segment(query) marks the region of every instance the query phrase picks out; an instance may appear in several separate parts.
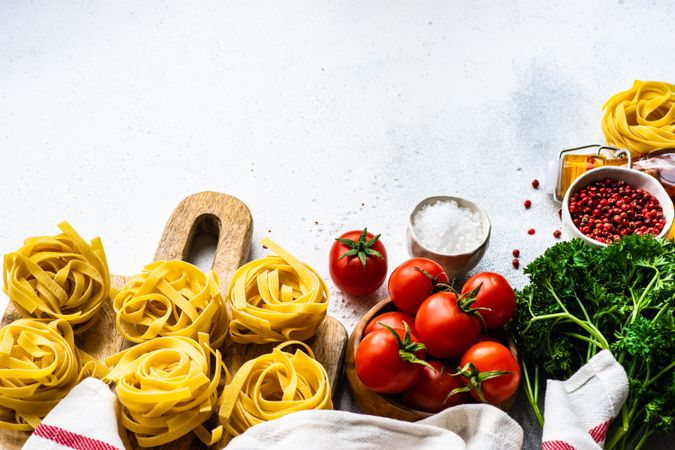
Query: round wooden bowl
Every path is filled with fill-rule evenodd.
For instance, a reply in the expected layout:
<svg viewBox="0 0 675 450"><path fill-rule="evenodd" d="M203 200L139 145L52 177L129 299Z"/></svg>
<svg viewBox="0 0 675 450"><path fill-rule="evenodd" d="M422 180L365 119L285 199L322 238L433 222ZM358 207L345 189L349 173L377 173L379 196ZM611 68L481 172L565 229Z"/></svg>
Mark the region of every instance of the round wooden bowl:
<svg viewBox="0 0 675 450"><path fill-rule="evenodd" d="M358 377L355 367L355 355L367 324L375 317L381 313L397 310L389 298L388 298L378 303L363 316L349 337L345 362L345 371L353 395L361 409L370 414L413 422L430 416L434 414L409 408L400 403L398 395L382 394L376 393L365 386ZM490 333L501 340L510 350L517 360L517 350L512 340L507 335L504 330ZM516 399L517 391L509 399L496 406L505 411L510 411Z"/></svg>

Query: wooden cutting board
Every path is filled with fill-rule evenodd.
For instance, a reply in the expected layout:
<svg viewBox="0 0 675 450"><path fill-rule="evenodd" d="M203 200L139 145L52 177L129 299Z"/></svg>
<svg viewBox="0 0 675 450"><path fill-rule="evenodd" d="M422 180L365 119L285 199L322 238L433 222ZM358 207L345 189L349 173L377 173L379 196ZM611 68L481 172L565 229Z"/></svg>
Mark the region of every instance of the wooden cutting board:
<svg viewBox="0 0 675 450"><path fill-rule="evenodd" d="M237 268L248 260L253 224L250 212L246 205L235 197L215 192L202 192L187 197L176 208L166 224L153 260L185 260L189 255L195 236L204 233L212 234L218 237L212 268L219 277L222 291L226 292L230 280ZM308 341L317 359L326 368L334 394L340 378L348 334L341 323L328 315L319 327L316 335ZM99 320L95 326L75 339L80 348L101 361L132 344L124 339L115 327L115 315L110 298L102 308ZM271 351L274 345L236 344L227 340L220 350L232 375L246 361ZM1 429L0 434L0 450L19 450L29 435L27 432L17 432ZM165 450L207 449L204 445L191 433L176 441L157 448ZM21 317L10 302L2 320L2 326ZM118 290L126 284L128 277L111 275L111 286Z"/></svg>

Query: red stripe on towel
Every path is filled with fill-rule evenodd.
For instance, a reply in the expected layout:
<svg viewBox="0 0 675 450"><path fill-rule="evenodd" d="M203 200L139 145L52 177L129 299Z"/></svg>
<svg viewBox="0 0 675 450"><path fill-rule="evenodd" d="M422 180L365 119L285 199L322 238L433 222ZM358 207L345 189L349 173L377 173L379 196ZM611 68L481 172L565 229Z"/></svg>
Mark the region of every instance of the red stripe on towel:
<svg viewBox="0 0 675 450"><path fill-rule="evenodd" d="M575 448L564 441L555 440L553 441L546 441L542 442L542 450L575 450Z"/></svg>
<svg viewBox="0 0 675 450"><path fill-rule="evenodd" d="M589 429L589 433L594 440L599 443L605 439L610 424L609 420L605 422L600 424L590 430Z"/></svg>
<svg viewBox="0 0 675 450"><path fill-rule="evenodd" d="M34 434L45 439L48 439L61 445L69 447L75 450L120 450L118 448L100 440L94 439L75 433L66 430L58 427L44 424L41 424L35 429Z"/></svg>

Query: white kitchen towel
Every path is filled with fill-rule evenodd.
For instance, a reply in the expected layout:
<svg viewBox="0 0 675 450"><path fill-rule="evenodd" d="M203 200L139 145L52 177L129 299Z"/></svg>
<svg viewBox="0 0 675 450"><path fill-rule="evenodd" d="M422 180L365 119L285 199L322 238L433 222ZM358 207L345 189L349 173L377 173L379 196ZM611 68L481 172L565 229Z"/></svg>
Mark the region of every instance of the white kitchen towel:
<svg viewBox="0 0 675 450"><path fill-rule="evenodd" d="M227 450L259 450L273 448L277 450L295 450L301 448L353 450L400 449L430 450L435 449L470 450L521 450L523 438L522 428L504 412L490 405L469 404L455 407L415 423L411 423L387 418L340 411L304 411L295 413L273 421L256 425L228 443Z"/></svg>
<svg viewBox="0 0 675 450"><path fill-rule="evenodd" d="M542 450L601 450L604 446L604 441L611 421L617 416L628 394L628 381L625 371L608 350L604 350L593 357L570 378L565 381L547 380L544 417L545 421L542 442Z"/></svg>
<svg viewBox="0 0 675 450"><path fill-rule="evenodd" d="M415 423L411 423L392 419L341 411L303 411L269 422L258 425L231 441L227 449L244 449L249 450L273 448L277 450L305 448L330 448L350 450L363 449L411 449L419 450L444 448L456 450L521 450L523 438L522 428L503 411L489 405L469 404L456 407ZM77 386L49 413L24 446L23 450L123 450L124 446L119 436L114 406L114 395L106 385L98 380L89 377Z"/></svg>
<svg viewBox="0 0 675 450"><path fill-rule="evenodd" d="M479 404L469 404L455 407L415 423L410 423L393 419L341 411L303 411L255 426L231 441L226 449L233 450L320 448L355 450L388 448L421 450L443 448L455 450L518 450L522 448L523 434L522 428L504 412L492 406ZM594 357L567 381L548 381L546 395L545 422L542 450L601 450L611 420L617 415L628 393L626 373L607 350ZM113 395L106 384L89 377L73 389L47 416L24 445L25 450L123 450L124 446L118 432Z"/></svg>
<svg viewBox="0 0 675 450"><path fill-rule="evenodd" d="M115 396L106 384L94 378L87 378L73 388L70 392L43 420L23 446L23 450L124 450L124 446L119 436L115 411Z"/></svg>

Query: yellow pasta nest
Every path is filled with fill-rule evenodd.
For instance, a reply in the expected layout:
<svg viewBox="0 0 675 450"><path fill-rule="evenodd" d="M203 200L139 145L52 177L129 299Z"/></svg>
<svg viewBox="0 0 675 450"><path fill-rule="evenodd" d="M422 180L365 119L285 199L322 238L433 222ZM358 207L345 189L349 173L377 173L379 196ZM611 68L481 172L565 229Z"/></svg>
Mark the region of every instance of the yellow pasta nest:
<svg viewBox="0 0 675 450"><path fill-rule="evenodd" d="M23 316L49 320L62 319L70 323L76 333L81 333L93 325L97 317L97 313L110 292L110 277L105 254L99 237L94 239L88 245L68 223L64 222L59 225L63 233L56 236L33 237L25 240L24 245L17 251L4 256L4 290L16 308Z"/></svg>
<svg viewBox="0 0 675 450"><path fill-rule="evenodd" d="M248 361L243 365L223 391L219 415L227 434L227 441L257 424L279 418L287 414L303 410L333 409L330 384L325 368L314 358L314 354L306 344L296 341L289 341L278 346L270 353ZM282 350L289 345L297 345L303 347L306 351L297 350L292 354Z"/></svg>
<svg viewBox="0 0 675 450"><path fill-rule="evenodd" d="M210 362L211 351L207 334L199 333L199 342L187 337L160 337L129 348L107 359L106 363L111 369L106 379L116 383L116 394L122 406L120 416L122 426L134 434L139 445L143 447L153 447L176 440L192 431L208 446L219 441L222 435L222 425L209 432L203 425L211 416L217 405L217 388L224 371L226 380L230 377L222 363L220 351L215 350L215 365Z"/></svg>
<svg viewBox="0 0 675 450"><path fill-rule="evenodd" d="M232 340L238 343L255 343L259 344L279 342L290 340L305 340L313 336L327 312L329 293L323 280L314 269L300 261L268 238L264 238L260 243L275 253L249 263L239 268L236 272L230 284L227 299L231 306L232 318L229 329Z"/></svg>
<svg viewBox="0 0 675 450"><path fill-rule="evenodd" d="M217 278L214 272L206 274L193 265L182 261L158 261L146 266L141 273L132 277L128 283L114 298L113 307L116 313L117 327L126 339L136 343L144 342L159 336L182 336L196 339L199 332L208 333L214 348L220 347L226 335L228 320L226 305L221 295Z"/></svg>
<svg viewBox="0 0 675 450"><path fill-rule="evenodd" d="M80 359L74 345L72 328L66 321L56 321L49 323L32 319L19 319L0 329L0 409L6 414L8 409L14 416L14 422L0 421L0 428L27 431L35 429L47 414L80 380Z"/></svg>
<svg viewBox="0 0 675 450"><path fill-rule="evenodd" d="M631 89L617 94L610 98L603 107L605 113L602 123L602 128L608 144L629 149L635 157L656 149L675 148L675 85L663 82L650 81L646 82L636 80Z"/></svg>

